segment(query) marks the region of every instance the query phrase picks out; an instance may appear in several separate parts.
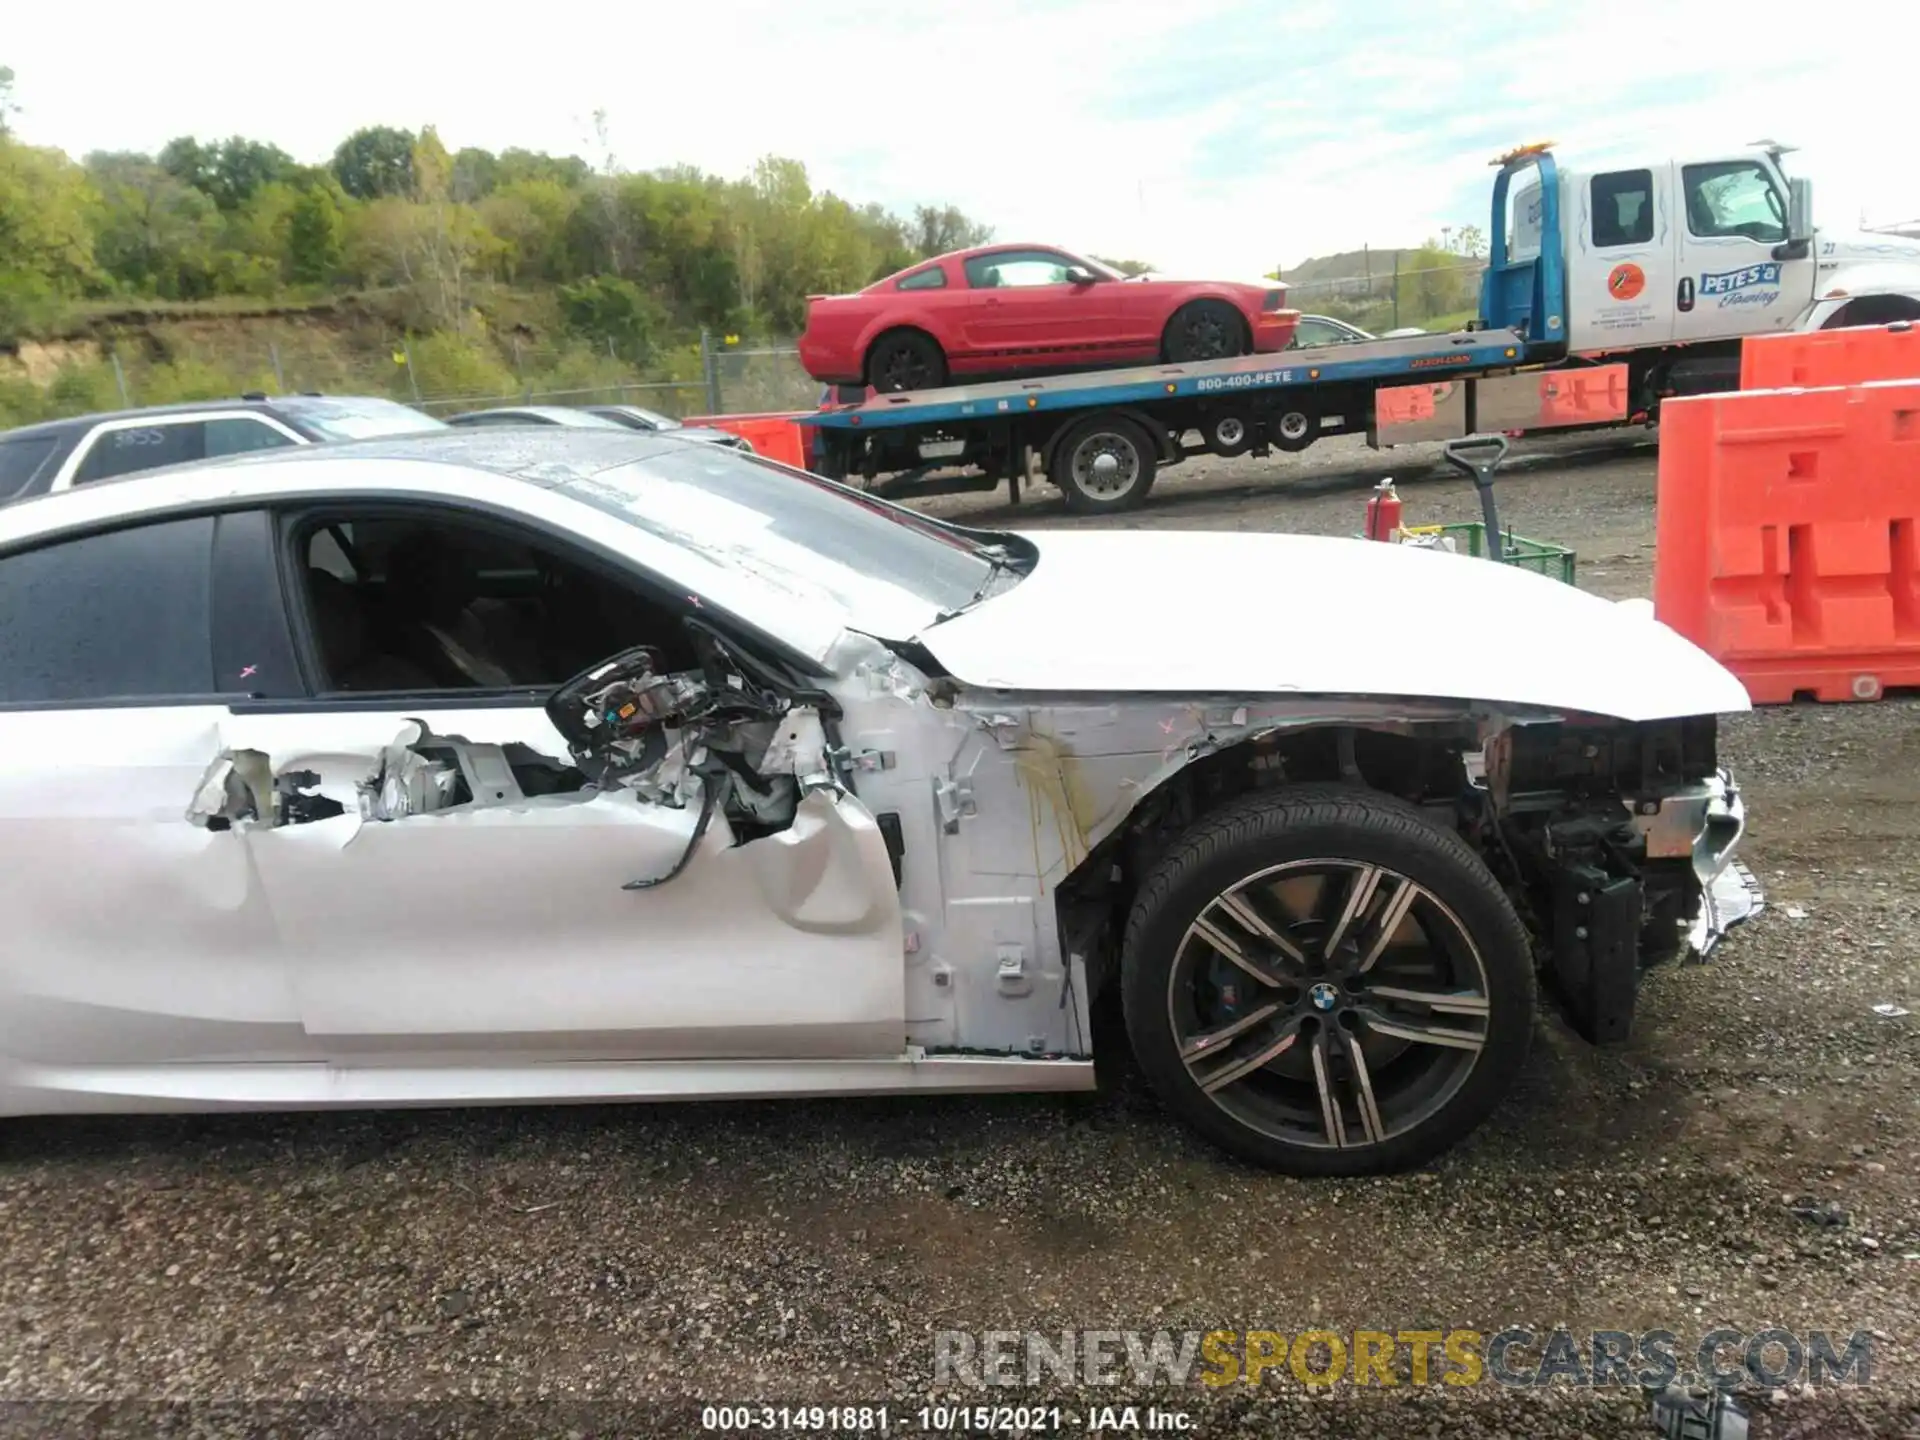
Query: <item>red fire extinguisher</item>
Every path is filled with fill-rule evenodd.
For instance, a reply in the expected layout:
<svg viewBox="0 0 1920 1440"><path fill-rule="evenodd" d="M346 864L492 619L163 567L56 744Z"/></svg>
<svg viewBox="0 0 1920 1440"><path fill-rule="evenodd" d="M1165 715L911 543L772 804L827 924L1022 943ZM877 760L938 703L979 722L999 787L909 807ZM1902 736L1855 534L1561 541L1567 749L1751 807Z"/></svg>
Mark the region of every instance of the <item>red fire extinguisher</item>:
<svg viewBox="0 0 1920 1440"><path fill-rule="evenodd" d="M1381 481L1366 504L1366 521L1364 533L1368 540L1392 542L1397 540L1402 524L1402 505L1390 477Z"/></svg>

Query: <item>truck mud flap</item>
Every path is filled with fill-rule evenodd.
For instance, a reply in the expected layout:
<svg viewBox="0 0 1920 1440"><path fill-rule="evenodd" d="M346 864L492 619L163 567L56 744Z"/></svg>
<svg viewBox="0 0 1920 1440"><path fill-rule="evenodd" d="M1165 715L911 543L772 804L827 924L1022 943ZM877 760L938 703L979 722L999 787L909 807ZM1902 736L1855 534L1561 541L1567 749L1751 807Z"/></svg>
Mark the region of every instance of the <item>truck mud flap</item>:
<svg viewBox="0 0 1920 1440"><path fill-rule="evenodd" d="M1384 388L1376 392L1370 442L1375 446L1450 439L1483 432L1521 432L1625 422L1629 417L1629 366L1621 364L1523 372L1479 379L1453 380Z"/></svg>

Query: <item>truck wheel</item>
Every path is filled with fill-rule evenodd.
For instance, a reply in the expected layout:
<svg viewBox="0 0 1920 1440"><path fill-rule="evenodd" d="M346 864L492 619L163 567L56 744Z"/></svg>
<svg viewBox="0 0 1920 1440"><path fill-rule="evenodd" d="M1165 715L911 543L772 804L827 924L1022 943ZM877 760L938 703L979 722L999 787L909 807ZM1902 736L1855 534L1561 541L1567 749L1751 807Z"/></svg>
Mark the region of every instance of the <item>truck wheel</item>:
<svg viewBox="0 0 1920 1440"><path fill-rule="evenodd" d="M1270 425L1271 438L1276 447L1287 452L1305 451L1317 437L1320 417L1312 411L1297 407L1282 411Z"/></svg>
<svg viewBox="0 0 1920 1440"><path fill-rule="evenodd" d="M1198 820L1149 873L1133 905L1122 948L1122 992L1127 1033L1142 1071L1170 1109L1218 1145L1254 1163L1297 1175L1352 1175L1392 1171L1425 1163L1472 1131L1502 1099L1525 1059L1534 1011L1534 977L1527 935L1495 878L1462 839L1396 798L1344 786L1303 786L1248 796Z"/></svg>
<svg viewBox="0 0 1920 1440"><path fill-rule="evenodd" d="M1204 440L1211 453L1225 457L1238 456L1250 448L1253 442L1252 429L1244 415L1237 413L1225 413L1212 416L1205 422L1202 432Z"/></svg>
<svg viewBox="0 0 1920 1440"><path fill-rule="evenodd" d="M1069 509L1078 513L1109 513L1139 505L1153 484L1158 461L1152 436L1136 422L1121 416L1094 416L1070 426L1053 448L1048 477L1062 491Z"/></svg>
<svg viewBox="0 0 1920 1440"><path fill-rule="evenodd" d="M870 348L867 361L868 383L876 390L887 393L932 389L943 385L948 377L946 357L938 344L922 331L898 330L882 334Z"/></svg>
<svg viewBox="0 0 1920 1440"><path fill-rule="evenodd" d="M1163 334L1162 354L1168 363L1187 363L1232 357L1248 353L1251 348L1245 318L1230 305L1220 301L1204 300L1185 305L1171 317Z"/></svg>

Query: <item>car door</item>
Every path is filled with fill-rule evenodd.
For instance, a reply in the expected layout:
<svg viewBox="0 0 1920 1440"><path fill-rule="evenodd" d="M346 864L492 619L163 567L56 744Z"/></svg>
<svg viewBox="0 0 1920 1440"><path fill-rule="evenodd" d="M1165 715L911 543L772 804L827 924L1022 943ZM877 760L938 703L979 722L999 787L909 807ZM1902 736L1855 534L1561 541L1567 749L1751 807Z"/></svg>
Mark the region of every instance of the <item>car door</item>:
<svg viewBox="0 0 1920 1440"><path fill-rule="evenodd" d="M337 1063L375 1065L401 1057L643 1060L897 1056L904 1042L904 962L900 908L884 835L853 796L809 796L783 830L743 842L723 814L701 829L699 805L658 803L625 786L534 794L525 782L544 761L568 764L568 747L545 711L551 684L416 685L391 690L336 689L309 578L285 567L282 586L314 691L298 703L264 702L238 708L222 732L227 749L267 756L276 774L307 772L340 812L249 832L249 846L285 948L303 1029ZM368 797L427 753L454 754L476 802L388 819L367 812ZM461 511L408 512L438 535L460 530ZM547 553L588 571L601 564L546 537ZM644 576L601 570L609 585L644 587Z"/></svg>
<svg viewBox="0 0 1920 1440"><path fill-rule="evenodd" d="M1578 185L1571 227L1574 252L1569 270L1570 328L1574 343L1581 350L1619 349L1667 344L1673 336L1676 226L1669 197L1668 168L1636 168L1592 174Z"/></svg>
<svg viewBox="0 0 1920 1440"><path fill-rule="evenodd" d="M1672 166L1677 195L1677 278L1672 292L1674 299L1673 339L1682 342L1735 337L1790 328L1812 290L1815 261L1812 255L1782 260L1773 253L1787 240L1787 191L1775 172L1756 157L1746 156Z"/></svg>
<svg viewBox="0 0 1920 1440"><path fill-rule="evenodd" d="M243 608L250 597L216 562L223 545L247 527L247 518L199 516L123 526L0 553L0 915L0 1048L12 1083L41 1091L50 1109L153 1089L156 1064L224 1060L310 1057L272 915L241 836L190 823L186 815L237 697L299 680L284 645L274 654L269 619ZM222 614L250 659L241 662L214 625Z"/></svg>
<svg viewBox="0 0 1920 1440"><path fill-rule="evenodd" d="M1058 251L1019 250L986 253L969 258L963 266L968 285L967 329L970 355L987 361L1046 364L1104 360L1124 348L1121 283L1108 280L1076 285L1066 280L1068 270L1081 262Z"/></svg>
<svg viewBox="0 0 1920 1440"><path fill-rule="evenodd" d="M57 493L81 484L176 464L269 448L307 443L293 430L274 417L253 411L228 410L201 412L171 412L119 418L101 423L74 448L53 478L48 493Z"/></svg>

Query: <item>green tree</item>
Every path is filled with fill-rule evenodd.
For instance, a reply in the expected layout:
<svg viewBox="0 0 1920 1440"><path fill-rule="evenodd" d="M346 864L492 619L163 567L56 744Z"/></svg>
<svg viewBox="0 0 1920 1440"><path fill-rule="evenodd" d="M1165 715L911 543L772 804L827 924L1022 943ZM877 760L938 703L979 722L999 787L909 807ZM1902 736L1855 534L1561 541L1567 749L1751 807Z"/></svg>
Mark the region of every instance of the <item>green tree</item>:
<svg viewBox="0 0 1920 1440"><path fill-rule="evenodd" d="M102 269L128 291L175 299L196 299L212 293L216 251L221 230L217 209L207 195L175 178L144 154L104 151L86 157L86 170L101 200L94 252Z"/></svg>
<svg viewBox="0 0 1920 1440"><path fill-rule="evenodd" d="M569 224L579 204L579 192L552 179L528 177L501 184L476 207L482 224L501 241L500 264L502 276L509 282L560 280L567 275L566 243Z"/></svg>
<svg viewBox="0 0 1920 1440"><path fill-rule="evenodd" d="M631 281L614 276L596 276L559 288L561 310L570 331L597 348L610 342L620 356L636 363L649 360L670 326L670 317L662 306Z"/></svg>
<svg viewBox="0 0 1920 1440"><path fill-rule="evenodd" d="M223 212L236 211L264 186L288 180L297 168L291 156L275 145L234 136L219 144L210 188L202 186Z"/></svg>
<svg viewBox="0 0 1920 1440"><path fill-rule="evenodd" d="M238 136L208 144L189 136L170 141L156 158L160 168L180 182L192 186L211 198L223 213L240 209L264 186L288 181L300 167L280 147Z"/></svg>
<svg viewBox="0 0 1920 1440"><path fill-rule="evenodd" d="M1149 263L1124 259L1114 259L1095 255L1090 258L1126 276L1133 276L1151 273L1156 267Z"/></svg>
<svg viewBox="0 0 1920 1440"><path fill-rule="evenodd" d="M286 212L285 256L288 276L297 284L324 285L331 281L339 270L344 254L346 229L343 215L330 190L314 184L299 192Z"/></svg>
<svg viewBox="0 0 1920 1440"><path fill-rule="evenodd" d="M593 174L592 167L583 159L577 156L556 157L542 152L535 152L511 146L496 157L493 174L493 182L496 188L530 180L548 181L571 189L580 189Z"/></svg>
<svg viewBox="0 0 1920 1440"><path fill-rule="evenodd" d="M910 242L920 258L976 247L986 243L993 237L991 228L974 222L952 205L936 207L922 205L915 208Z"/></svg>
<svg viewBox="0 0 1920 1440"><path fill-rule="evenodd" d="M361 128L351 135L336 149L331 165L334 176L347 194L362 200L405 195L413 189L414 178L412 166L415 140L408 132L388 125Z"/></svg>
<svg viewBox="0 0 1920 1440"><path fill-rule="evenodd" d="M26 146L0 135L0 339L10 339L24 329L52 317L64 299L78 295L101 282L93 251L94 222L100 204L83 171L57 150Z"/></svg>
<svg viewBox="0 0 1920 1440"><path fill-rule="evenodd" d="M460 203L473 204L491 193L497 182L499 162L491 152L481 148L463 147L453 157L450 184L453 198Z"/></svg>

